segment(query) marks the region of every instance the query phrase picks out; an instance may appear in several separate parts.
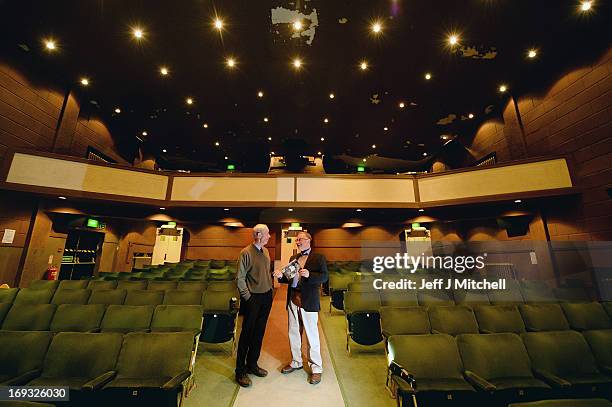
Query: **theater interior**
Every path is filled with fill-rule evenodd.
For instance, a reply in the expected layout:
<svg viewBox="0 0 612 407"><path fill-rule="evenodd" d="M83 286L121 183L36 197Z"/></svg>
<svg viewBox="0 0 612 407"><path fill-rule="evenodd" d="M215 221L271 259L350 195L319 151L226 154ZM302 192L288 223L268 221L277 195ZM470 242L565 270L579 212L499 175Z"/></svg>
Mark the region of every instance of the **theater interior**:
<svg viewBox="0 0 612 407"><path fill-rule="evenodd" d="M509 1L505 0L332 0L217 1L107 0L48 2L4 0L0 8L0 406L339 406L358 407L427 406L612 407L612 23L608 0ZM318 326L323 372L320 383L312 384L312 361L289 375L281 371L292 358L288 333L287 290L295 289L272 278L300 252L296 244L305 231L311 238L312 252L325 256L327 272L320 288ZM239 338L250 309L237 287L251 275L240 253L254 243L254 226L267 224L273 300L258 364L269 372L265 378L250 374L251 386L241 386L235 376ZM303 337L302 349L307 358L312 344ZM463 270L472 256L482 265ZM413 255L405 265L390 258Z"/></svg>

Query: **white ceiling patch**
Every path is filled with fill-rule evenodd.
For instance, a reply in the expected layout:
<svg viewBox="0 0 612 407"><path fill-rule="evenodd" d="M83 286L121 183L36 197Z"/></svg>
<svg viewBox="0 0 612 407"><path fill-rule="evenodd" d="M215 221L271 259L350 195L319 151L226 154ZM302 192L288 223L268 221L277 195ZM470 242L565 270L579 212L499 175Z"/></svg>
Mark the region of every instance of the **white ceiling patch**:
<svg viewBox="0 0 612 407"><path fill-rule="evenodd" d="M306 44L311 45L314 39L316 29L318 26L318 16L315 8L309 15L303 14L296 10L292 10L281 7L277 7L272 9L271 10L271 20L273 25L278 24L292 24L297 21L302 22L304 30L299 31L294 31L291 38L308 37Z"/></svg>

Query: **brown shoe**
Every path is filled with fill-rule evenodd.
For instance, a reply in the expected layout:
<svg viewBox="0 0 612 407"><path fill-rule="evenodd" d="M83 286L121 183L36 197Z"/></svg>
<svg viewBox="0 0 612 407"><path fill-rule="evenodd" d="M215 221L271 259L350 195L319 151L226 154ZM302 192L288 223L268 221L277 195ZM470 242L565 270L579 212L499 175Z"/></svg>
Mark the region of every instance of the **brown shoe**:
<svg viewBox="0 0 612 407"><path fill-rule="evenodd" d="M309 379L309 383L315 385L319 383L320 383L322 375L321 373L312 373L312 374Z"/></svg>
<svg viewBox="0 0 612 407"><path fill-rule="evenodd" d="M242 374L236 374L236 382L242 387L250 387L252 383L251 379L250 379L246 373Z"/></svg>
<svg viewBox="0 0 612 407"><path fill-rule="evenodd" d="M297 370L299 370L303 368L302 366L293 368L290 363L288 365L282 368L281 371L282 374L288 374L293 372Z"/></svg>
<svg viewBox="0 0 612 407"><path fill-rule="evenodd" d="M259 377L265 377L268 375L268 371L258 366L257 366L253 368L248 368L248 373L255 375Z"/></svg>

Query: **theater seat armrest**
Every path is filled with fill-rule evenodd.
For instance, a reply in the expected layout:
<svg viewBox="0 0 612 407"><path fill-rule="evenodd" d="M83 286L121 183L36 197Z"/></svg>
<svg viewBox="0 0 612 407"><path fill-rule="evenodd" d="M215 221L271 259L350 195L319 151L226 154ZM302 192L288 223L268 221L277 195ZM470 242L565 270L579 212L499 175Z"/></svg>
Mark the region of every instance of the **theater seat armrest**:
<svg viewBox="0 0 612 407"><path fill-rule="evenodd" d="M611 375L612 377L612 366L601 366L600 369L604 374Z"/></svg>
<svg viewBox="0 0 612 407"><path fill-rule="evenodd" d="M549 372L538 369L533 369L534 376L551 384L555 387L566 388L571 387L571 383Z"/></svg>
<svg viewBox="0 0 612 407"><path fill-rule="evenodd" d="M396 384L398 393L403 394L414 394L417 392L416 391L412 385L405 380L399 376L395 375L392 375L391 378Z"/></svg>
<svg viewBox="0 0 612 407"><path fill-rule="evenodd" d="M485 334L492 334L495 332L485 329L480 329L480 333Z"/></svg>
<svg viewBox="0 0 612 407"><path fill-rule="evenodd" d="M169 390L173 389L177 387L191 375L192 374L188 371L183 371L165 383L162 387L163 390Z"/></svg>
<svg viewBox="0 0 612 407"><path fill-rule="evenodd" d="M489 392L493 392L497 390L496 386L489 382L485 379L473 372L468 370L463 373L467 381L479 390Z"/></svg>
<svg viewBox="0 0 612 407"><path fill-rule="evenodd" d="M83 389L91 391L100 389L103 386L112 380L116 375L117 371L108 371L83 385Z"/></svg>
<svg viewBox="0 0 612 407"><path fill-rule="evenodd" d="M32 370L24 373L16 377L9 380L4 383L5 386L11 386L22 385L27 383L40 375L42 371L39 369L35 369L37 370Z"/></svg>
<svg viewBox="0 0 612 407"><path fill-rule="evenodd" d="M99 328L92 328L94 329L87 330L86 333L100 333L101 329Z"/></svg>

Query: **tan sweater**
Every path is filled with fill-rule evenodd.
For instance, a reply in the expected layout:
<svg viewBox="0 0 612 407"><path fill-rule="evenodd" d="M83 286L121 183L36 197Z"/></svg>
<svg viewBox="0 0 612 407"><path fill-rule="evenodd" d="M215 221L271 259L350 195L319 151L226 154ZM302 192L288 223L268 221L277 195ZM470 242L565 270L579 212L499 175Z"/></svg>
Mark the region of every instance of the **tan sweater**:
<svg viewBox="0 0 612 407"><path fill-rule="evenodd" d="M238 261L237 285L241 296L244 300L248 300L252 293L265 293L273 288L272 275L270 269L270 257L267 248L263 247L261 253L253 243L241 250Z"/></svg>

